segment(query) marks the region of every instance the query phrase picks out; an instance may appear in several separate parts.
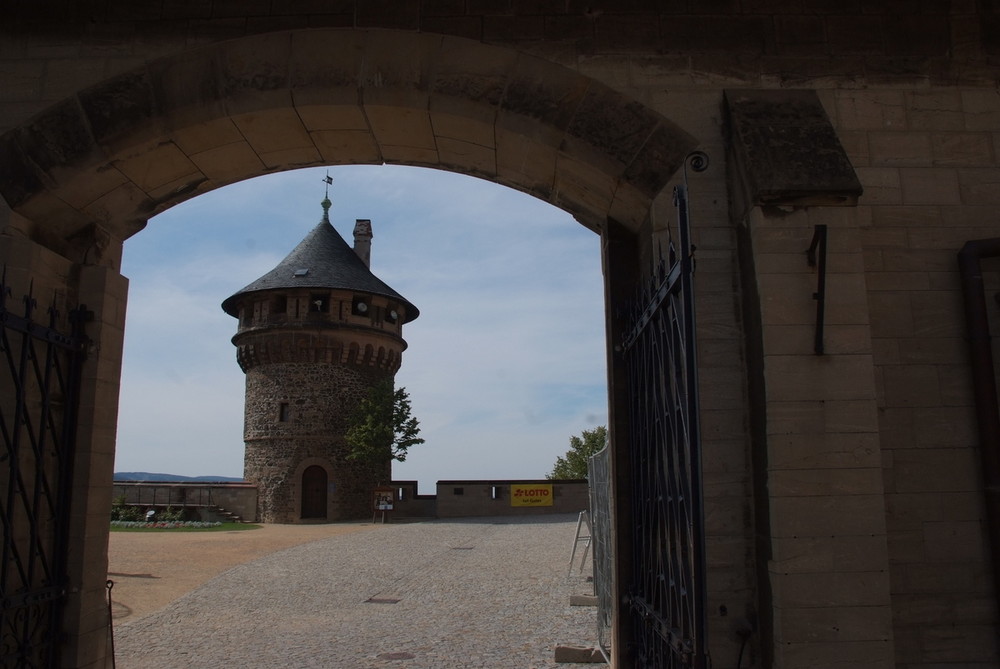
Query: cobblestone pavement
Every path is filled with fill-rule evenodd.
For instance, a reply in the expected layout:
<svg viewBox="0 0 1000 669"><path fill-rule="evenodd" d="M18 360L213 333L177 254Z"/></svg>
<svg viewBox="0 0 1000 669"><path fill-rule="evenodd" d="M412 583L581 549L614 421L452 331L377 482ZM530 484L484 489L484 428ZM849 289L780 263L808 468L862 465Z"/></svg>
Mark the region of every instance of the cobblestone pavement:
<svg viewBox="0 0 1000 669"><path fill-rule="evenodd" d="M147 669L191 667L289 667L434 669L588 667L596 665L554 664L554 649L557 644L596 646L596 609L569 606L570 594L590 594L591 588L577 569L567 575L577 524L576 514L526 518L497 517L381 526L372 531L348 534L297 546L230 569L153 614L115 625L116 664L119 669Z"/></svg>

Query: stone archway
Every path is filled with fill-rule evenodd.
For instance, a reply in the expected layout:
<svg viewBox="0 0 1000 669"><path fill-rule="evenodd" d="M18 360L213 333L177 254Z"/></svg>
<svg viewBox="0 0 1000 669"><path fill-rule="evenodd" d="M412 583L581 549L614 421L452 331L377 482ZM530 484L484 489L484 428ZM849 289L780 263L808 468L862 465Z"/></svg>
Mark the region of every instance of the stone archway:
<svg viewBox="0 0 1000 669"><path fill-rule="evenodd" d="M0 246L0 257L43 285L86 303L96 316L88 332L95 342L85 372L80 447L83 460L75 473L76 509L70 528L74 598L67 610L67 666L90 664L103 657L106 520L114 446L126 282L118 273L123 241L143 228L150 217L191 197L252 176L313 165L394 163L457 171L521 190L572 213L584 225L602 234L609 306L629 296L636 279L634 233L649 221L651 206L697 141L669 120L608 87L574 71L523 53L467 40L424 33L330 29L278 32L222 42L163 58L79 92L0 137L0 193L14 212ZM613 417L617 382L611 379Z"/></svg>
<svg viewBox="0 0 1000 669"><path fill-rule="evenodd" d="M11 208L23 217L14 224L66 256L95 252L86 239L109 237L103 246L126 239L143 228L149 217L195 195L251 176L312 165L391 163L440 168L484 178L531 194L572 213L583 224L600 231L610 217L634 231L646 218L651 204L696 141L668 119L602 84L553 63L521 53L453 37L386 31L317 30L273 33L224 42L161 59L77 93L0 138L5 178L0 191Z"/></svg>

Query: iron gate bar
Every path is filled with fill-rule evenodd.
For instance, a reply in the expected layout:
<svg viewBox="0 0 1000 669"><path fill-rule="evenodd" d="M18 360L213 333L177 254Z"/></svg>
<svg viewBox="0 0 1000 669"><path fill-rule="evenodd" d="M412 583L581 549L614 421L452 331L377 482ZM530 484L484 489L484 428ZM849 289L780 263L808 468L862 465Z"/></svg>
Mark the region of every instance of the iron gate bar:
<svg viewBox="0 0 1000 669"><path fill-rule="evenodd" d="M59 661L59 641L67 579L69 509L78 395L86 341L82 327L89 314L83 307L69 311L70 335L58 332L59 312L55 306L56 295L48 311L48 326L33 320L38 308L31 285L23 300L23 316L9 310L5 270L0 281L0 349L3 353L0 371L11 388L0 399L0 435L5 443L0 462L6 462L6 494L0 498L0 518L4 532L0 561L0 658L4 666L33 667L56 667Z"/></svg>
<svg viewBox="0 0 1000 669"><path fill-rule="evenodd" d="M667 261L661 259L653 280L637 301L633 323L621 341L629 376L633 503L634 530L633 535L634 582L626 594L627 610L633 618L633 656L638 666L660 669L679 667L705 668L710 666L706 644L706 576L694 296L693 291L694 264L686 186L675 187L675 204L678 210L678 245L669 244Z"/></svg>

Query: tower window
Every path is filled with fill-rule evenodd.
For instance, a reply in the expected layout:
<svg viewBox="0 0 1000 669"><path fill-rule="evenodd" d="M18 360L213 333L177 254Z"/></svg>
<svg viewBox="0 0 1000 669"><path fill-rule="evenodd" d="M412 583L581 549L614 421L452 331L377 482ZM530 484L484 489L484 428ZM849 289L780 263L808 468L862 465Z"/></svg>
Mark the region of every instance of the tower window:
<svg viewBox="0 0 1000 669"><path fill-rule="evenodd" d="M282 314L286 313L287 309L287 296L281 295L274 298L272 309L273 313L278 314Z"/></svg>
<svg viewBox="0 0 1000 669"><path fill-rule="evenodd" d="M286 402L280 402L279 405L278 418L279 422L288 422L290 419L290 413L289 404Z"/></svg>
<svg viewBox="0 0 1000 669"><path fill-rule="evenodd" d="M312 294L310 297L309 312L315 312L326 313L329 309L329 294Z"/></svg>
<svg viewBox="0 0 1000 669"><path fill-rule="evenodd" d="M352 314L360 316L370 316L371 306L365 297L354 297L352 304Z"/></svg>
<svg viewBox="0 0 1000 669"><path fill-rule="evenodd" d="M398 307L391 305L386 309L385 316L385 321L389 323L394 324L398 321Z"/></svg>

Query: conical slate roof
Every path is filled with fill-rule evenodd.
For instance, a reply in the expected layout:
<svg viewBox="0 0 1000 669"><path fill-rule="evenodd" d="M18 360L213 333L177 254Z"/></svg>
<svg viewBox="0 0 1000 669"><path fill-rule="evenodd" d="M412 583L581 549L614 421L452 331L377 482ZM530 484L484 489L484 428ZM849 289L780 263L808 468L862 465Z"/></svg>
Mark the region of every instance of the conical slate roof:
<svg viewBox="0 0 1000 669"><path fill-rule="evenodd" d="M384 296L402 304L405 309L405 323L414 320L420 313L415 306L375 276L333 227L328 218L329 200L325 198L323 219L275 268L223 301L222 307L225 312L234 317L238 317L238 303L241 296L255 292L281 289L308 288L345 290Z"/></svg>

